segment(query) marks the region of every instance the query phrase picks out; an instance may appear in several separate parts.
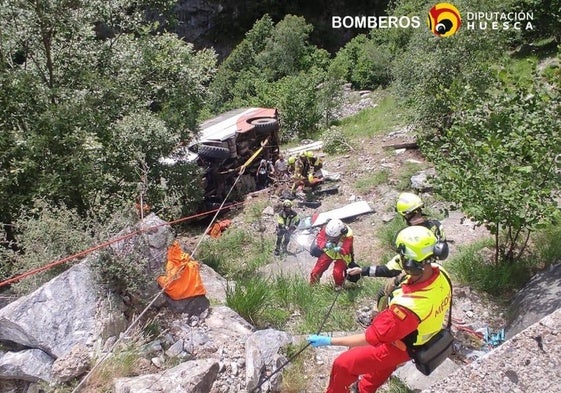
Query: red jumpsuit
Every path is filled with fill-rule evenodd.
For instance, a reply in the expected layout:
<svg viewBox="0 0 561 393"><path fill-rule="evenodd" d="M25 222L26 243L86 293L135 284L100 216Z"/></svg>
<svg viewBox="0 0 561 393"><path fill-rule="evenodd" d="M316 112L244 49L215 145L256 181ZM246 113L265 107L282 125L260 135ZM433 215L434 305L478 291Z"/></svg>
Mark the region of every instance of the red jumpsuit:
<svg viewBox="0 0 561 393"><path fill-rule="evenodd" d="M337 244L341 249L339 252L334 252L326 248L326 245L329 240L324 227L320 231L317 237L316 244L323 252L318 258L314 267L311 272L310 279L310 283L313 284L318 283L322 275L329 267L332 261L334 261L333 272L333 278L336 286L342 286L344 282L348 263L350 263L352 259L353 247L353 237L352 232L349 227L346 235L342 235Z"/></svg>
<svg viewBox="0 0 561 393"><path fill-rule="evenodd" d="M407 280L395 293L389 307L377 315L365 332L365 339L369 345L354 347L338 356L333 363L330 380L326 393L348 393L348 387L362 375L358 385L359 393L374 393L390 376L397 367L410 359L404 343L400 340L414 332L419 332L413 345L422 345L426 340L425 336L439 324L443 324L447 308L450 307L451 290L445 281L447 280L438 267L433 266L433 273L429 279L419 283L407 284ZM400 304L411 304L410 309Z"/></svg>

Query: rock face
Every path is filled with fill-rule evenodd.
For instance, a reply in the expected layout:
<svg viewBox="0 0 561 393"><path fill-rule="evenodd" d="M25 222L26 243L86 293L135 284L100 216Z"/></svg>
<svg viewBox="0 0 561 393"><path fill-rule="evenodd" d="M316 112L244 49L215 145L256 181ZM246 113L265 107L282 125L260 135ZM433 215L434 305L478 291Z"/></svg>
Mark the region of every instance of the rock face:
<svg viewBox="0 0 561 393"><path fill-rule="evenodd" d="M537 274L518 292L511 303L509 314L514 316L506 331L507 338L512 337L530 325L540 320L543 316L551 313L558 309L561 305L561 288L559 285L561 278L561 261L555 265L550 266L548 269Z"/></svg>
<svg viewBox="0 0 561 393"><path fill-rule="evenodd" d="M335 15L382 15L386 7L386 2L366 2L362 0L316 0L304 2L241 2L233 0L179 0L176 4L175 15L178 21L176 25L172 26L172 30L187 41L192 43L198 48L214 48L221 58L226 57L235 46L243 39L246 32L252 28L253 24L265 14L270 14L275 23L288 14L303 16L307 22L314 25L311 41L333 53L342 46L354 36L368 31L361 29L333 29L331 25L331 17Z"/></svg>
<svg viewBox="0 0 561 393"><path fill-rule="evenodd" d="M123 315L124 308L122 301L96 284L91 266L98 255L92 254L82 262L74 266L29 295L19 298L0 310L0 342L11 350L0 353L0 393L31 391L33 384L42 382L55 383L66 382L86 374L103 352L108 350L128 327L130 322ZM209 307L210 301L224 303L226 281L208 266L203 266L200 272L208 295L177 301L162 302L157 310L168 313L170 328L168 333L139 349L139 363L143 369L153 371L137 377L115 379L113 386L115 392L149 392L153 391L207 393L237 393L244 390L247 384L259 385L259 378L267 371L272 371L283 357L277 353L293 339L288 333L270 330L254 332L254 328L230 308L222 306ZM167 248L173 240L169 226L155 215L150 215L134 228L129 228L116 235L118 240L109 247L113 254L125 256L131 253L138 253L148 261L146 267L155 277L163 271ZM179 365L165 370L166 360ZM145 288L148 296L155 296L154 288ZM279 391L278 382L271 391ZM127 236L136 231L140 231L139 235ZM280 373L274 381L280 382ZM246 372L246 364L252 365Z"/></svg>
<svg viewBox="0 0 561 393"><path fill-rule="evenodd" d="M61 382L70 380L88 371L96 344L117 336L128 327L128 322L123 312L125 308L120 298L96 284L92 264L100 255L95 253L89 255L84 261L73 266L35 291L12 302L0 310L0 341L10 348L8 352L0 354L0 380ZM165 254L168 239L171 233L169 227L155 215L150 215L135 228L124 232L142 231L138 234L111 244L112 252L121 255L134 251L142 253L149 262L149 269L156 265L156 259L160 269L163 263L161 256ZM146 227L155 228L145 232Z"/></svg>
<svg viewBox="0 0 561 393"><path fill-rule="evenodd" d="M446 378L422 392L427 393L456 392L461 393L504 392L522 393L539 392L561 392L561 336L560 332L561 320L561 309L559 309L514 336L499 347L468 365L461 368Z"/></svg>
<svg viewBox="0 0 561 393"><path fill-rule="evenodd" d="M13 342L25 347L40 350L54 359L58 358L68 352L75 343L88 343L95 338L96 323L95 316L98 301L95 288L91 284L93 277L88 262L76 265L41 287L34 292L17 300L0 310L0 340Z"/></svg>
<svg viewBox="0 0 561 393"><path fill-rule="evenodd" d="M165 376L158 374L150 374L132 378L119 378L115 380L113 392L117 393L142 392L155 392L178 393L190 392L195 393L208 393L211 389L213 383L219 370L219 362L215 359L205 359L185 362L173 368L166 370Z"/></svg>

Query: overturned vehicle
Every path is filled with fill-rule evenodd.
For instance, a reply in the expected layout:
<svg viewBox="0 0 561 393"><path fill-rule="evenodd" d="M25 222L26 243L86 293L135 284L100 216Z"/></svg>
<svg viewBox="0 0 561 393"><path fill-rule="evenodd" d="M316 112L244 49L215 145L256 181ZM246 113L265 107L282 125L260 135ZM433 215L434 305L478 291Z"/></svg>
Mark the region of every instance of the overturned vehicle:
<svg viewBox="0 0 561 393"><path fill-rule="evenodd" d="M204 189L204 199L207 207L212 207L223 202L226 197L230 201L240 200L246 194L256 190L256 174L261 158L273 162L279 157L279 128L278 113L276 109L268 108L245 108L230 111L202 123L196 138L187 145L187 157L189 161L195 162L202 168L204 172L202 185ZM244 167L243 173L236 183L236 180ZM227 195L234 184L233 192Z"/></svg>

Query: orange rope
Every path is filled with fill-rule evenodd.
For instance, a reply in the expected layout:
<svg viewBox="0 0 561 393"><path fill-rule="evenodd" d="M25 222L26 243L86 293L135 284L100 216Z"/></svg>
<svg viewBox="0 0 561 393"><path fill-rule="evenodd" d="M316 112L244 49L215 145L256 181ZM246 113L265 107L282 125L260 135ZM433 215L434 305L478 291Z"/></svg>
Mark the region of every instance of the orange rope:
<svg viewBox="0 0 561 393"><path fill-rule="evenodd" d="M32 275L42 272L51 268L68 262L74 259L85 256L93 252L117 242L127 239L162 226L172 225L215 212L219 211L220 208L211 210L182 218L139 230L133 232L110 240L102 243L80 252L49 263L41 267L33 269L4 281L0 281L0 287L5 286L18 281ZM228 207L233 206L241 205L245 202L239 202L228 205Z"/></svg>

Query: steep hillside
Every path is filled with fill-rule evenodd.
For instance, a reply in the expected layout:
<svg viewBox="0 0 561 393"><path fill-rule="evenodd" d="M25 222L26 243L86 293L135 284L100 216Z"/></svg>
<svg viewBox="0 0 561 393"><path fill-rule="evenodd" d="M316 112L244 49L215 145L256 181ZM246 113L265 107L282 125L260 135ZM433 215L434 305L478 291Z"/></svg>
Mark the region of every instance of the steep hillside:
<svg viewBox="0 0 561 393"><path fill-rule="evenodd" d="M198 48L213 47L224 58L243 38L246 32L251 29L256 20L260 19L265 14L269 14L276 23L288 14L303 16L307 22L314 25L314 31L311 36L311 42L333 53L357 34L367 32L360 29L331 29L331 17L335 15L381 15L389 2L372 0L364 1L333 1L317 0L305 2L285 1L237 1L225 0L221 1L205 0L197 1L183 0L178 2L176 11L178 22L172 29L187 41L195 44Z"/></svg>

